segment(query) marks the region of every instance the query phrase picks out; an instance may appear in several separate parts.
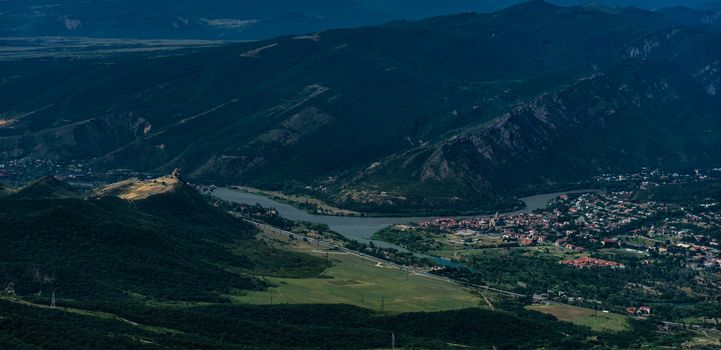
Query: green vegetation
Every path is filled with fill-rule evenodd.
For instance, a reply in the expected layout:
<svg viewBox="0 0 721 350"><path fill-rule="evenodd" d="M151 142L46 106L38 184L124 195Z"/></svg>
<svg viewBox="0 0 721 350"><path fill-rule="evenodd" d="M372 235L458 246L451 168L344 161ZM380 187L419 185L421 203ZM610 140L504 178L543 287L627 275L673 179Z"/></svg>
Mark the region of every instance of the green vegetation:
<svg viewBox="0 0 721 350"><path fill-rule="evenodd" d="M598 268L581 269L560 264L561 258L547 255L537 251L529 254L520 249L500 249L498 250L485 250L477 254L464 256L464 262L473 268L473 272L467 271L447 271L447 275L477 283L483 283L527 294L550 292L555 295L561 296L565 294L581 297L587 300L599 300L603 302L602 307L618 313L624 312L624 307L642 302L658 304L667 303L684 303L696 301L694 294L687 291L696 288L694 281L694 272L670 261L646 266L640 261L646 257L626 256L615 256L615 260L622 262L626 265L624 269Z"/></svg>
<svg viewBox="0 0 721 350"><path fill-rule="evenodd" d="M12 188L6 184L0 183L0 197L3 196L8 195L14 192Z"/></svg>
<svg viewBox="0 0 721 350"><path fill-rule="evenodd" d="M80 193L67 183L63 182L52 176L48 176L31 182L16 192L12 194L12 197L16 199L55 199L80 198Z"/></svg>
<svg viewBox="0 0 721 350"><path fill-rule="evenodd" d="M577 185L597 173L634 171L640 168L689 169L719 166L721 159L718 32L704 28L685 29L655 13L632 9L564 8L536 0L495 14L466 14L269 40L159 52L136 42L128 54L60 54L50 59L0 61L0 159L4 166L22 158L26 170L41 172L32 160L52 158L50 171L60 162L89 179L112 168L151 173L179 167L197 182L254 186L323 211L408 214L485 212L520 207L515 194ZM704 329L687 331L685 325L661 324L656 317L718 328L718 270L701 254L711 246L682 252L672 244L644 255L600 248L602 235L619 236L666 219L679 219L682 211L663 211L610 232L558 233L583 239L595 258L612 257L626 268L577 268L560 264L566 253L513 247L528 241L479 244L482 249L456 254L470 269L445 269L438 273L472 285L488 285L526 294L518 300L491 295L498 311L486 310L474 292L370 263L352 255L259 235L254 227L214 207L185 184L146 183L117 187L116 196L97 191L88 199L55 178L43 178L12 194L0 187L0 348L296 349L387 348L392 333L402 348L544 349L680 347L685 341L714 346L716 339L697 340ZM689 215L721 199L719 184L664 186L639 193L639 198L696 205ZM426 233L389 229L374 236L419 251L456 253ZM347 248L402 264L426 267L436 263L409 253L346 240ZM564 302L607 309L616 314L598 315L578 306L558 305L528 307L532 293ZM269 222L321 237L333 237L325 227L272 217ZM645 321L618 316L626 306L652 305L654 312ZM698 241L689 230L680 242ZM247 210L263 216L261 207ZM574 229L576 221L559 227Z"/></svg>
<svg viewBox="0 0 721 350"><path fill-rule="evenodd" d="M643 190L638 193L636 199L640 201L654 201L670 203L677 203L685 205L698 205L711 200L709 204L721 201L721 183L713 181L700 181L681 184L668 185L664 185Z"/></svg>
<svg viewBox="0 0 721 350"><path fill-rule="evenodd" d="M15 196L0 199L0 236L3 242L3 254L0 264L0 284L4 286L11 282L19 295L37 294L47 301L53 291L61 298L101 301L116 300L132 301L138 296L162 300L219 301L222 294L232 290L255 290L264 288L265 284L251 275L257 273L286 276L315 276L326 267L321 259L266 247L254 240L254 228L210 206L186 184L175 190L140 201L128 202L112 197L83 200L79 199L53 199L56 187L64 189L68 185L52 187L35 186L46 182L38 182L27 187Z"/></svg>
<svg viewBox="0 0 721 350"><path fill-rule="evenodd" d="M370 349L388 347L391 334L395 334L399 348L448 349L460 346L476 349L503 348L577 349L598 345L624 348L644 344L678 344L689 339L685 336L658 336L650 323L630 323L627 328L611 329L609 322L553 313L579 325L571 324L524 308L522 302L490 296L498 311L487 310L479 295L455 285L421 277L345 253L324 250L311 243L276 234L263 233L212 205L183 182L131 202L110 196L89 199L59 198L53 194L66 186L27 186L26 196L0 198L0 236L3 242L3 254L0 260L0 282L8 288L0 298L0 348L27 349L106 348L173 349ZM383 255L383 251L367 245L359 249ZM307 225L306 229L326 231L327 227ZM606 336L606 330L615 330L614 337ZM54 293L57 307L50 305ZM525 262L514 257L512 263Z"/></svg>
<svg viewBox="0 0 721 350"><path fill-rule="evenodd" d="M342 209L328 205L328 204L318 199L305 195L289 195L276 191L268 191L255 188L240 186L235 186L234 189L240 191L250 193L257 194L271 198L277 201L283 202L313 214L333 216L361 216L363 213Z"/></svg>
<svg viewBox="0 0 721 350"><path fill-rule="evenodd" d="M396 225L381 230L373 234L372 239L393 243L414 252L427 252L441 249L442 245L432 237L432 235L422 230L418 230L411 228L402 228Z"/></svg>
<svg viewBox="0 0 721 350"><path fill-rule="evenodd" d="M474 213L516 208L521 205L512 195L575 185L600 171L630 171L642 166L666 168L715 166L721 159L716 112L721 106L707 91L717 72L709 69L707 77L695 74L719 59L714 32L679 30L673 38L655 37L676 25L656 13L640 11L607 11L590 7L563 8L536 1L494 14L464 14L372 27L327 31L316 36L290 37L176 51L115 54L79 59L0 61L0 136L3 149L13 149L1 160L43 158L78 162L85 169L131 169L147 173L181 167L193 180L221 184L242 184L301 197L316 197L329 205L312 204L320 210L335 208L372 213ZM648 39L660 47L637 61L629 57L629 49L643 47Z"/></svg>
<svg viewBox="0 0 721 350"><path fill-rule="evenodd" d="M590 346L593 342L586 339L591 333L581 328L547 319L474 309L429 313L383 314L347 305L213 305L207 306L163 308L131 307L120 305L97 312L80 313L60 308L50 309L0 300L3 316L0 320L0 347L16 349L62 349L83 347L117 349L133 348L146 349L172 348L177 349L371 349L389 347L391 334L395 334L397 347L427 349L452 349L454 344L476 349L501 348L545 348L568 349ZM106 317L112 313L117 317Z"/></svg>
<svg viewBox="0 0 721 350"><path fill-rule="evenodd" d="M328 259L333 266L325 270L320 277L299 279L287 278L272 278L264 279L274 286L265 291L255 291L232 297L233 302L259 304L267 304L271 302L278 304L288 303L292 304L343 303L378 310L382 301L385 311L394 312L427 311L438 311L481 306L482 300L477 296L455 285L422 277L381 264L369 261L347 253L323 250L311 244L296 240L287 241L287 237L263 233L277 240L284 240L284 248Z"/></svg>
<svg viewBox="0 0 721 350"><path fill-rule="evenodd" d="M594 331L601 332L618 332L630 330L629 322L627 317L619 314L607 313L597 310L569 305L559 304L551 304L549 305L530 305L528 309L553 315L559 320L569 322L581 326L588 327Z"/></svg>

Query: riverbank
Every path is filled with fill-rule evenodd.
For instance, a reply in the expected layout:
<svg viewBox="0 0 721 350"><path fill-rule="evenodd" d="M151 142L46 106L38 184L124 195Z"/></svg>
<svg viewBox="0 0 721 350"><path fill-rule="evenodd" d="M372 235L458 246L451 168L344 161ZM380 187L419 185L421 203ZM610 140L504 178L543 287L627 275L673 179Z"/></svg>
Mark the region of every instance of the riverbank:
<svg viewBox="0 0 721 350"><path fill-rule="evenodd" d="M396 224L415 223L435 219L439 216L390 217L365 217L343 216L331 216L312 214L293 206L262 195L238 191L232 188L222 187L213 191L212 195L222 200L235 203L250 205L260 205L267 208L275 208L282 217L290 220L326 224L331 230L351 239L362 243L377 242L371 238L374 233L388 226ZM590 189L573 191L550 193L521 198L525 205L525 208L500 214L506 215L531 212L537 209L544 208L549 201L565 193L589 192L597 190ZM454 216L457 217L480 217L489 215L475 215L473 216Z"/></svg>
<svg viewBox="0 0 721 350"><path fill-rule="evenodd" d="M392 218L441 217L478 217L494 215L495 213L508 214L527 212L531 212L536 209L535 203L528 204L529 200L533 201L534 197L545 197L550 194L559 195L563 193L577 193L599 190L582 188L578 185L569 185L569 186L551 190L547 192L524 192L517 197L519 205L508 208L489 210L465 210L461 211L433 210L417 210L412 213L396 212L387 213L381 212L362 212L341 208L330 204L316 197L286 194L279 191L272 191L246 186L229 186L221 187L268 198L276 202L285 204L306 212L310 215L367 218Z"/></svg>
<svg viewBox="0 0 721 350"><path fill-rule="evenodd" d="M365 216L364 213L339 208L328 204L316 198L308 196L290 195L277 191L271 191L245 186L230 186L230 188L241 192L260 195L270 198L279 202L282 202L317 215L338 216L343 216L360 217Z"/></svg>
<svg viewBox="0 0 721 350"><path fill-rule="evenodd" d="M410 212L401 211L397 212L364 212L345 209L332 205L318 198L309 196L299 195L292 195L277 191L272 191L246 186L229 186L227 187L242 192L263 196L307 212L313 215L348 217L373 218L380 218L395 217L400 218L418 216L427 216L431 217L442 216L468 216L491 215L498 211L498 209L490 210L467 210L461 211L455 210L433 209L415 210L413 215L409 214ZM502 211L521 210L524 208L524 203L519 200L517 205L512 207L501 209Z"/></svg>

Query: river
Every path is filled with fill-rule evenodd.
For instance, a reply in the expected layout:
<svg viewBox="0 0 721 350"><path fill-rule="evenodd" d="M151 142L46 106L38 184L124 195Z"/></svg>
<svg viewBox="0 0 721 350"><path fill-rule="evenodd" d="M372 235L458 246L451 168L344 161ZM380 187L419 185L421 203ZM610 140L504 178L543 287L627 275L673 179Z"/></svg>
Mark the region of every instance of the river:
<svg viewBox="0 0 721 350"><path fill-rule="evenodd" d="M217 188L213 193L214 197L230 202L251 205L257 204L269 208L276 208L281 216L290 220L301 221L326 224L332 230L350 239L365 243L370 243L372 234L392 224L402 224L412 222L416 223L433 219L439 217L354 217L314 215L285 203L279 202L261 195L238 191L228 188ZM505 215L523 213L529 213L537 209L544 208L549 201L565 193L574 193L589 192L595 190L579 190L536 195L519 199L525 203L525 208L517 211L501 213ZM404 249L389 243L372 241L378 246Z"/></svg>

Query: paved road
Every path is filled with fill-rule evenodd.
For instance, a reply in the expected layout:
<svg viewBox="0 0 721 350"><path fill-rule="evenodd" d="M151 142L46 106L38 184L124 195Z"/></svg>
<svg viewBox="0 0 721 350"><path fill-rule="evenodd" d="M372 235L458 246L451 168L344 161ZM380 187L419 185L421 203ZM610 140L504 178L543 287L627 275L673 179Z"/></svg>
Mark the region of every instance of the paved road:
<svg viewBox="0 0 721 350"><path fill-rule="evenodd" d="M528 296L521 294L512 292L486 286L460 282L449 278L432 274L420 269L401 265L363 253L346 248L324 240L310 238L299 234L284 230L265 224L244 218L244 220L254 225L259 228L290 236L299 239L307 239L321 246L340 251L367 260L382 264L389 267L397 269L402 271L406 271L418 276L451 284L474 288L481 290L485 290L507 295L518 298L523 298ZM488 299L483 294L482 296L491 309L495 309Z"/></svg>

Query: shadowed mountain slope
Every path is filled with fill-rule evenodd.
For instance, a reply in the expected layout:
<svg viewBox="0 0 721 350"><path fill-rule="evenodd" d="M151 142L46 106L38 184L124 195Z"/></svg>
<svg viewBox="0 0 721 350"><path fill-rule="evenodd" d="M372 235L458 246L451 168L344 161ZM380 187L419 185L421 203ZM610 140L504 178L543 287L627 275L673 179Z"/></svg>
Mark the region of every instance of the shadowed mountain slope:
<svg viewBox="0 0 721 350"><path fill-rule="evenodd" d="M28 200L35 199L59 199L80 198L80 193L68 183L64 182L53 176L47 176L30 183L18 190L17 192L12 194L13 199L24 199Z"/></svg>
<svg viewBox="0 0 721 350"><path fill-rule="evenodd" d="M27 186L16 195L0 199L0 237L3 242L3 257L0 263L0 281L6 285L12 282L17 295L34 294L48 296L55 289L59 298L89 301L136 300L146 298L160 300L218 301L231 290L259 290L266 284L253 276L259 257L274 250L252 239L255 233L253 227L210 206L191 188L180 180L172 189L130 202L111 195L86 200L47 194L46 189L68 188L68 184L46 178ZM321 260L292 253L274 253L276 261L262 260L262 265L271 275L274 266L291 272L295 269L320 272L324 267Z"/></svg>
<svg viewBox="0 0 721 350"><path fill-rule="evenodd" d="M494 199L481 197L464 197L463 193L470 187L481 193L493 193L489 188L499 191L522 192L576 181L601 173L620 172L644 166L654 168L711 167L721 162L721 119L715 111L721 110L721 101L708 93L706 87L672 66L649 62L630 62L614 68L604 74L595 74L557 92L542 95L515 108L492 123L435 145L419 148L403 155L392 157L354 179L347 187L362 189L380 185L389 196L418 192L418 197L408 197L409 205L424 206L432 197L428 193L437 193L437 201L452 197L445 205L469 206L456 204L465 200L479 200L470 206L477 206Z"/></svg>
<svg viewBox="0 0 721 350"><path fill-rule="evenodd" d="M716 152L708 147L716 142L715 126L712 113L717 104L719 82L717 33L706 28L684 28L658 13L631 8L610 10L593 7L562 7L535 0L491 14L465 14L365 28L329 31L316 34L178 52L170 56L154 53L112 56L100 59L5 62L6 73L0 86L3 125L0 129L0 158L41 157L55 159L83 159L98 168L127 168L164 174L179 166L194 180L230 184L244 184L275 190L306 192L343 206L376 211L402 212L435 211L482 211L516 207L512 194L561 186L602 170L629 170L641 165L689 167L704 165L716 158ZM676 128L663 124L658 154L634 154L612 166L602 158L626 155L609 149L628 149L627 132L654 138L646 122L607 125L607 138L582 140L563 133L593 127L596 98L604 99L622 119L636 120L638 116L659 113L659 120L673 120L672 112L687 116L688 127ZM575 126L549 116L550 123L527 118L510 128L492 132L515 111L571 87L578 96L562 101L563 109L573 110ZM470 148L452 146L483 134L483 145L494 144L495 154L481 164ZM698 102L681 111L677 102L660 111L654 106L669 100ZM610 90L633 87L641 100L630 100ZM642 81L613 71L626 66L636 66ZM614 77L607 85L578 82L592 76ZM703 148L687 146L688 137L708 139ZM525 141L515 144L503 138L511 131ZM655 84L667 84L674 89L661 89ZM660 73L659 81L644 79ZM542 164L553 170L537 171Z"/></svg>
<svg viewBox="0 0 721 350"><path fill-rule="evenodd" d="M0 196L5 196L10 194L14 192L14 189L11 187L3 183L0 183Z"/></svg>

